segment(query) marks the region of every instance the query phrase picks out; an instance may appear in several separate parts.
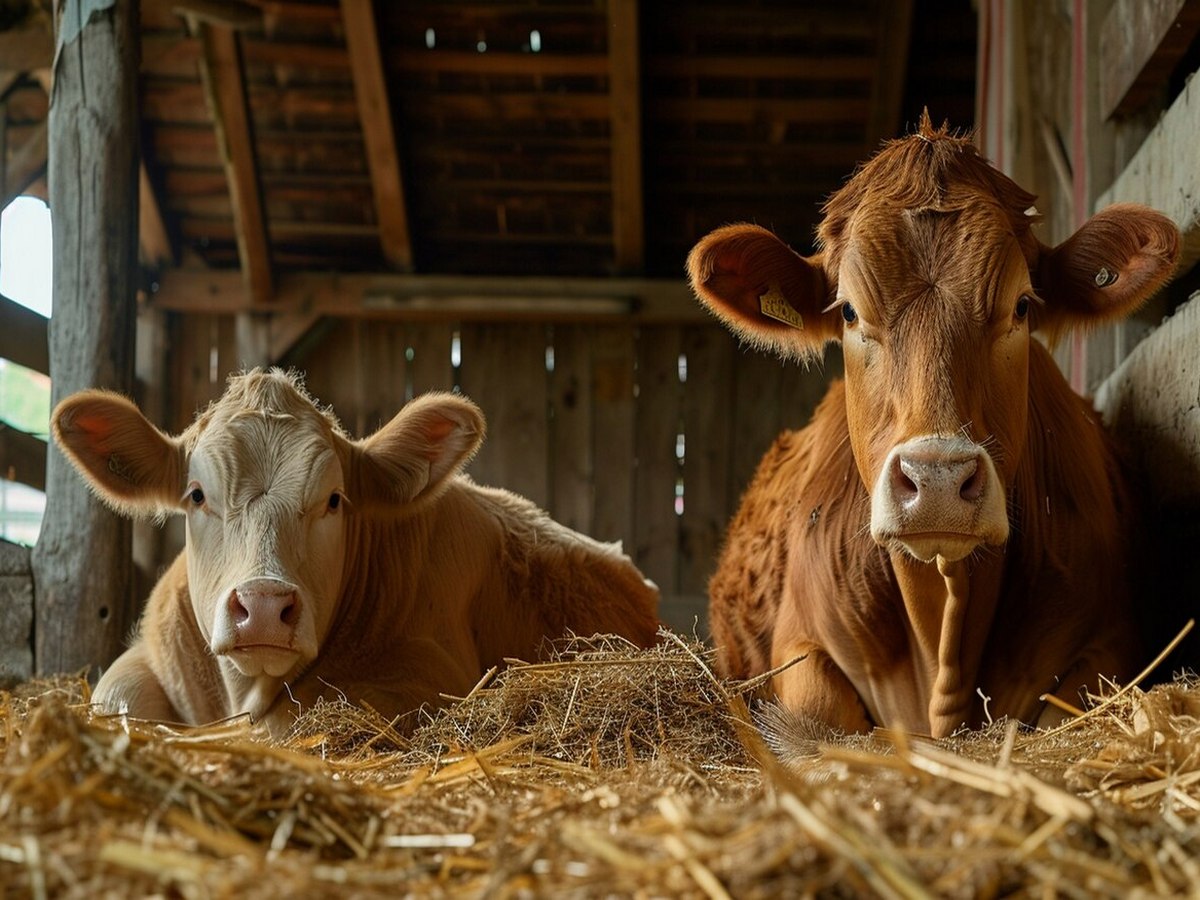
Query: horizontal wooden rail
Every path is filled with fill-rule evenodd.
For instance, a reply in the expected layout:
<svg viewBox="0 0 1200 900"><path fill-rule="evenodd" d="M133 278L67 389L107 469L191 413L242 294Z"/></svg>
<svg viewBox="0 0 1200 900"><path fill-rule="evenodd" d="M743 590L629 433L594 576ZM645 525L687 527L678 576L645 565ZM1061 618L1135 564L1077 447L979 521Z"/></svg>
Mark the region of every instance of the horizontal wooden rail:
<svg viewBox="0 0 1200 900"><path fill-rule="evenodd" d="M275 298L269 307L255 306L238 271L165 271L156 292L149 297L151 307L190 313L229 314L248 311L299 312L333 317L431 321L557 321L702 322L710 320L683 280L452 276L389 274L339 274L305 273L280 276Z"/></svg>
<svg viewBox="0 0 1200 900"><path fill-rule="evenodd" d="M0 357L43 374L49 374L48 321L44 316L0 294Z"/></svg>

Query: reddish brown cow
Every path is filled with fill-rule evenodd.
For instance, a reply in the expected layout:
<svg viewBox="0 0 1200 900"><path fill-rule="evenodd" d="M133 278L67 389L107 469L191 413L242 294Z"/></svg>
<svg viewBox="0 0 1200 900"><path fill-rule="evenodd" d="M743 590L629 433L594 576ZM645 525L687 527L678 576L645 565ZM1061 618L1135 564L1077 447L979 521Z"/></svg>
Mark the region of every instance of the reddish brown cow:
<svg viewBox="0 0 1200 900"><path fill-rule="evenodd" d="M774 678L774 689L786 708L847 732L882 725L941 736L991 715L1047 724L1057 713L1040 698L1048 691L1077 705L1082 688L1096 690L1100 676L1125 678L1140 656L1130 610L1127 558L1128 513L1115 456L1091 406L1072 392L1034 330L1054 338L1068 329L1120 318L1138 307L1172 272L1180 236L1170 220L1141 206L1115 206L1098 213L1060 246L1048 248L1034 236L1034 197L988 165L969 142L924 120L918 133L888 144L827 202L816 255L802 258L762 228L743 224L722 228L704 238L689 255L688 272L698 297L741 338L784 356L807 361L831 341L843 342L846 379L833 385L806 429L781 435L762 461L730 529L710 591L712 629L724 675L749 678L806 653L806 658Z"/></svg>

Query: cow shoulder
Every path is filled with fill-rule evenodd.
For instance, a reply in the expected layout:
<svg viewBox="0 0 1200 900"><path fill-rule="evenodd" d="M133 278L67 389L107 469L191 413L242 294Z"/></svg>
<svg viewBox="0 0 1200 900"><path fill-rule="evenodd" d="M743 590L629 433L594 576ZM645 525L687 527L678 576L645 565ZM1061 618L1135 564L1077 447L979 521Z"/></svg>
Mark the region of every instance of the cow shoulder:
<svg viewBox="0 0 1200 900"><path fill-rule="evenodd" d="M525 617L532 641L539 644L543 636L554 638L568 631L585 636L601 633L622 635L643 647L654 643L659 623L657 615L658 589L645 579L619 544L598 541L558 523L532 501L502 489L481 486L466 480L462 483L480 510L495 523L501 538L497 571L502 572L501 596L493 599L505 606L504 614Z"/></svg>
<svg viewBox="0 0 1200 900"><path fill-rule="evenodd" d="M769 669L781 601L805 603L807 596L796 596L796 590L829 566L826 561L862 527L861 493L848 445L843 382L835 381L803 430L783 432L764 456L743 495L738 510L726 534L716 571L709 584L710 624L718 651L718 663L724 674L731 677L751 677ZM806 573L799 583L792 573L798 565Z"/></svg>

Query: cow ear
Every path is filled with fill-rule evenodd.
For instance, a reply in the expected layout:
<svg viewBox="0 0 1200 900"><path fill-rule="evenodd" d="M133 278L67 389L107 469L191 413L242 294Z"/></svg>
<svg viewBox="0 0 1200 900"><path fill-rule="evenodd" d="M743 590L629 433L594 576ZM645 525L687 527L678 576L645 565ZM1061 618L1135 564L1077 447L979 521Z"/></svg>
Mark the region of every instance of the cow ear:
<svg viewBox="0 0 1200 900"><path fill-rule="evenodd" d="M1179 254L1180 244L1179 230L1169 218L1149 208L1134 204L1120 204L1109 207L1094 215L1063 243L1052 249L1042 249L1037 268L1037 289L1047 303L1038 309L1035 325L1054 339L1072 328L1087 327L1122 318L1132 313L1154 293L1172 274Z"/></svg>
<svg viewBox="0 0 1200 900"><path fill-rule="evenodd" d="M827 342L840 340L841 331L838 314L828 310L833 295L818 255L804 259L767 229L745 223L721 228L704 237L688 255L687 270L692 289L703 304L740 338L755 346L802 362L819 355Z"/></svg>
<svg viewBox="0 0 1200 900"><path fill-rule="evenodd" d="M180 494L183 486L184 456L181 444L152 425L131 401L115 393L97 390L88 390L71 395L59 403L52 416L51 425L53 436L68 458L101 499L118 512L131 516L160 515L178 511Z"/></svg>
<svg viewBox="0 0 1200 900"><path fill-rule="evenodd" d="M370 437L356 443L349 482L350 500L356 509L367 511L392 509L436 497L451 477L469 461L482 442L485 430L484 417L477 406L465 398L452 394L435 392L423 395L410 402L388 423Z"/></svg>

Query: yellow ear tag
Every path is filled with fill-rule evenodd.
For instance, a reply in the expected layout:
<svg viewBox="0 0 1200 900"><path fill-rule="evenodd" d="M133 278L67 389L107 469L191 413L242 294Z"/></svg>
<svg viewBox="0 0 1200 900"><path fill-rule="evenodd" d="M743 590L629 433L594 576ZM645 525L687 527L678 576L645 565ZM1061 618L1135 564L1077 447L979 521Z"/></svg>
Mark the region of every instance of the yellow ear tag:
<svg viewBox="0 0 1200 900"><path fill-rule="evenodd" d="M759 298L760 309L763 315L799 329L803 328L802 316L790 305L782 293L778 285L771 285Z"/></svg>

